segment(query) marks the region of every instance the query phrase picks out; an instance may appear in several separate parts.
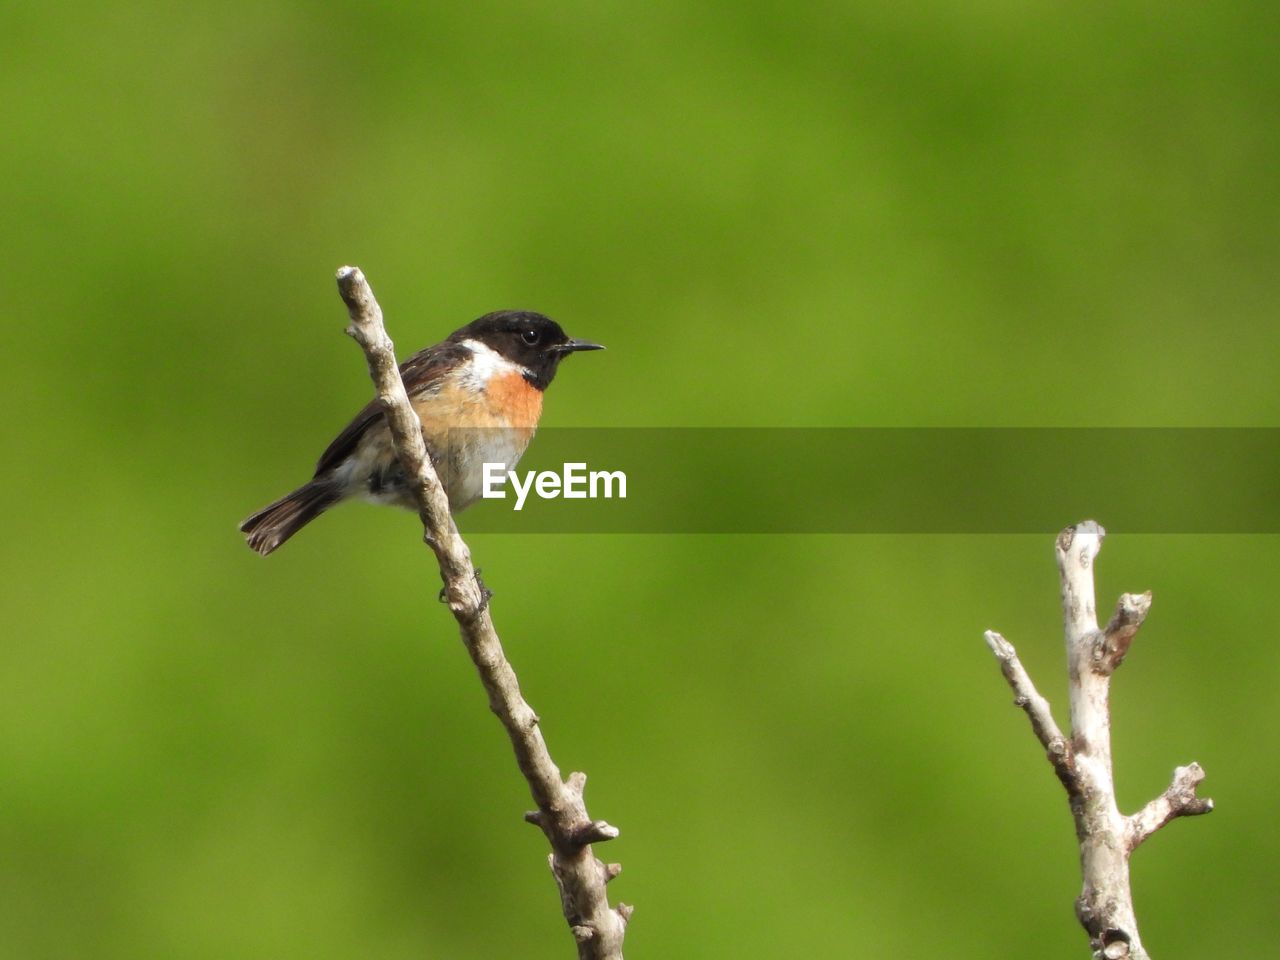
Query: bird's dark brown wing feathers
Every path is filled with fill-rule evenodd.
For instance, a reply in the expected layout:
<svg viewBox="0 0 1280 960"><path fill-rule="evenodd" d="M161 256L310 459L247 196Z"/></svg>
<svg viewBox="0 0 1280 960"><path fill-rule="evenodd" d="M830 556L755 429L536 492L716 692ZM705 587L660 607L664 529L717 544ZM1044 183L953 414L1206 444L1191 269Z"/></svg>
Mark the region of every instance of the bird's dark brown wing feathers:
<svg viewBox="0 0 1280 960"><path fill-rule="evenodd" d="M446 341L418 352L401 363L399 369L409 398L424 392L451 367L467 357L469 350L457 343ZM384 416L379 403L375 398L362 409L331 443L321 456L317 465L315 476L320 476L340 463L353 452L366 431Z"/></svg>

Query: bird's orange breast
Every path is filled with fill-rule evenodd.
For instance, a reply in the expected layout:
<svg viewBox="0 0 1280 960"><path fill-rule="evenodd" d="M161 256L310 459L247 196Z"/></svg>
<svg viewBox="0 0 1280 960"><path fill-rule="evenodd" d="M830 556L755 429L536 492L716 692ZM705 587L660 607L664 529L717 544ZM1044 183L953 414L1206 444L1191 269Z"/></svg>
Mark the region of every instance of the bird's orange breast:
<svg viewBox="0 0 1280 960"><path fill-rule="evenodd" d="M506 419L511 427L532 431L537 425L542 409L543 393L536 388L519 372L507 372L491 377L486 390L488 405L495 419Z"/></svg>
<svg viewBox="0 0 1280 960"><path fill-rule="evenodd" d="M517 371L502 371L491 376L480 390L462 378L449 378L437 389L413 399L413 405L428 435L452 428L501 428L514 430L526 445L536 428L542 409L542 392L533 386Z"/></svg>

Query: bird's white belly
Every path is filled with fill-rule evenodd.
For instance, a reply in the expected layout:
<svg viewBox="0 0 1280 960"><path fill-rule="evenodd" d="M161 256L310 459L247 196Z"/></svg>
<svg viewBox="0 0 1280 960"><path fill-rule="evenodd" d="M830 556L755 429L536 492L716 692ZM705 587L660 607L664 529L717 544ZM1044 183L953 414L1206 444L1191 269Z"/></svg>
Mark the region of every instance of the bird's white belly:
<svg viewBox="0 0 1280 960"><path fill-rule="evenodd" d="M443 463L437 462L437 468L454 512L460 511L481 498L483 492L485 464L501 464L501 472L514 469L528 445L531 431L517 428L473 428L453 431L447 443L448 454Z"/></svg>

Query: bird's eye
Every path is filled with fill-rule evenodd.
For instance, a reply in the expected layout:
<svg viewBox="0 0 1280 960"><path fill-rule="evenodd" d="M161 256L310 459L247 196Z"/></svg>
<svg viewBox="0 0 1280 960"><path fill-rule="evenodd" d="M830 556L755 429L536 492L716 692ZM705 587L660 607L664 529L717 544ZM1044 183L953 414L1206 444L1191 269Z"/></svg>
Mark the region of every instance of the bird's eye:
<svg viewBox="0 0 1280 960"><path fill-rule="evenodd" d="M524 342L529 345L534 345L540 340L540 335L538 331L533 329L527 329L522 332L521 336Z"/></svg>

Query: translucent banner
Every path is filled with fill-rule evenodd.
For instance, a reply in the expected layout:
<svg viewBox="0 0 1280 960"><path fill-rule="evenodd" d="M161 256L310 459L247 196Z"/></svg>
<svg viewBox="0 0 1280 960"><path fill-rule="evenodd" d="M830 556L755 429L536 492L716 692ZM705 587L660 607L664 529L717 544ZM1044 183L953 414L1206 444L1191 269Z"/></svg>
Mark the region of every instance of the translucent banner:
<svg viewBox="0 0 1280 960"><path fill-rule="evenodd" d="M489 470L488 496L458 517L463 532L757 533L1051 533L1086 516L1131 533L1280 533L1280 429L903 429L897 428L697 429L542 429L514 471L496 463Z"/></svg>

